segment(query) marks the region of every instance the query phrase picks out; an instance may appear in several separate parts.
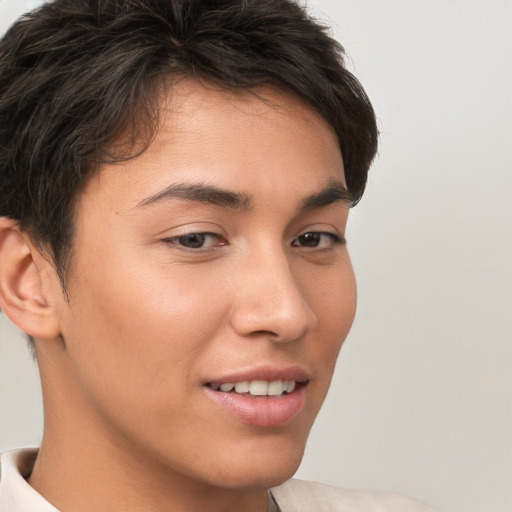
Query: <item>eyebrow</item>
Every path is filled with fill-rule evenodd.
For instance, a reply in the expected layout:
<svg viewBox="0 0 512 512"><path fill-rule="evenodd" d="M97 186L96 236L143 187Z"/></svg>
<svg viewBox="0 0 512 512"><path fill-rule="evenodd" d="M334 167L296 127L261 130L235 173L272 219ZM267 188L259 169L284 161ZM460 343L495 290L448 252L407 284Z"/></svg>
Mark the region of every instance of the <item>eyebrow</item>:
<svg viewBox="0 0 512 512"><path fill-rule="evenodd" d="M248 211L251 207L251 199L249 195L241 192L235 192L203 184L172 184L163 190L139 202L137 206L147 206L165 200L176 198L196 202L211 204L238 211ZM341 202L345 203L350 207L353 203L350 193L341 181L331 180L325 188L318 192L308 196L302 201L299 211L308 211L324 207L337 202Z"/></svg>
<svg viewBox="0 0 512 512"><path fill-rule="evenodd" d="M141 201L137 206L145 206L167 199L178 198L190 201L211 204L238 211L248 210L250 207L250 198L247 194L225 190L212 186L201 184L173 184L159 192Z"/></svg>
<svg viewBox="0 0 512 512"><path fill-rule="evenodd" d="M353 206L353 200L349 191L341 181L331 180L328 185L324 189L305 198L302 203L300 210L307 211L324 207L337 202L343 202L349 207Z"/></svg>

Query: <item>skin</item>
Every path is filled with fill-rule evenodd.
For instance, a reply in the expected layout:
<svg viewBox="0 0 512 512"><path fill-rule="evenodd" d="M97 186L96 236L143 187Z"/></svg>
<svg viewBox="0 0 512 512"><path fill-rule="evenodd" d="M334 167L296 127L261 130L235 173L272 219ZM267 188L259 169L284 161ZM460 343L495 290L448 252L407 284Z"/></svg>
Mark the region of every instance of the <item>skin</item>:
<svg viewBox="0 0 512 512"><path fill-rule="evenodd" d="M327 199L327 204L304 209L304 200L335 184L345 184L342 158L334 131L320 116L288 92L269 87L261 90L266 102L246 92L229 92L186 79L174 86L163 113L162 127L150 148L141 157L104 168L88 181L76 204L76 236L66 302L53 266L32 246L27 236L13 228L9 244L25 244L31 259L32 278L24 294L35 293L46 314L33 329L44 394L45 426L42 447L29 483L61 511L233 511L262 512L266 510L265 490L291 477L301 461L307 436L328 390L337 356L354 318L356 297L355 281L344 237L350 204L339 197ZM205 383L228 374L261 366L302 367L308 374L304 406L291 421L273 428L248 425L221 408L205 393ZM239 194L246 202L236 207L161 194L170 187L199 185ZM200 248L184 247L185 233L211 233ZM306 241L305 233L319 233L316 246Z"/></svg>

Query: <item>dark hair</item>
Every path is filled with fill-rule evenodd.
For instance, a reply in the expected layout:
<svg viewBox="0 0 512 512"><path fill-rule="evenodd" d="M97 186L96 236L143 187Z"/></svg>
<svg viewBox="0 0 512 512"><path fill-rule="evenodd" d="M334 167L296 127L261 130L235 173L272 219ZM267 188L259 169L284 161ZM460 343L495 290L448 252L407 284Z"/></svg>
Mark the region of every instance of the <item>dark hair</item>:
<svg viewBox="0 0 512 512"><path fill-rule="evenodd" d="M218 84L228 89L252 89L259 85L273 82L292 90L325 118L337 132L344 162L346 182L354 204L358 202L364 191L368 170L376 153L378 133L373 109L361 85L344 66L344 49L328 35L327 29L309 17L305 8L290 0L55 0L24 16L13 25L0 43L0 216L12 217L41 246L47 249L53 260L64 288L72 248L74 203L88 176L102 164L130 158L147 148L158 128L158 84L172 82L173 77L191 76Z"/></svg>

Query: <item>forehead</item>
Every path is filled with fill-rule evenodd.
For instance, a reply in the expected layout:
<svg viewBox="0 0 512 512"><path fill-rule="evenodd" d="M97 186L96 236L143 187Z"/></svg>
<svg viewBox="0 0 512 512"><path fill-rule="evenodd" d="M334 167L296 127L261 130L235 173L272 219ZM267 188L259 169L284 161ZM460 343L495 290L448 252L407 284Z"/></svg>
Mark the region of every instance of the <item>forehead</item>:
<svg viewBox="0 0 512 512"><path fill-rule="evenodd" d="M326 183L335 179L344 183L343 164L336 134L329 124L315 111L289 90L272 86L261 87L252 91L243 90L235 91L190 79L183 79L161 95L161 113L159 129L151 145L143 154L132 160L114 165L104 165L86 189L88 194L100 191L117 199L121 195L133 203L141 201L141 196L150 197L174 180L181 182L199 182L251 194L257 191L259 185L271 178L274 191L278 190L280 184L301 179L304 186L317 187L319 178Z"/></svg>
<svg viewBox="0 0 512 512"><path fill-rule="evenodd" d="M161 92L160 102L163 113L167 115L163 124L164 129L202 112L209 116L215 117L221 113L237 114L244 122L251 118L263 123L278 114L285 117L292 116L301 122L310 125L318 123L327 125L316 111L307 105L305 101L294 92L282 85L270 83L248 89L229 89L211 82L190 78L184 78Z"/></svg>
<svg viewBox="0 0 512 512"><path fill-rule="evenodd" d="M210 147L217 144L229 148L235 145L240 152L251 147L251 142L272 146L275 139L272 135L278 136L282 151L296 150L310 139L314 138L316 143L339 146L334 130L320 115L289 89L272 85L263 86L249 90L229 90L213 84L190 79L185 79L163 96L161 129L155 141L154 150L159 145L174 144L175 149L185 151L194 141L206 147Z"/></svg>

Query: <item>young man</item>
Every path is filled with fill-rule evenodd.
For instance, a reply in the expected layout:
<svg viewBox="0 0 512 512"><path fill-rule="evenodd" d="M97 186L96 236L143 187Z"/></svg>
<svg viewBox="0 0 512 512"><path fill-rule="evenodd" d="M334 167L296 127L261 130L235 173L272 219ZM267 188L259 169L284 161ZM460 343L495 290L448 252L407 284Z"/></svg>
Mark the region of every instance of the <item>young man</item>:
<svg viewBox="0 0 512 512"><path fill-rule="evenodd" d="M350 329L355 309L355 282L344 238L348 209L360 200L378 140L374 112L358 81L344 68L342 49L296 4L288 0L189 1L183 0L56 0L20 20L7 34L0 45L0 307L33 341L43 387L45 423L41 450L7 452L1 458L0 503L1 512L192 511L421 511L422 507L399 497L339 490L307 482L289 481L300 463L308 433L327 392L340 347Z"/></svg>

